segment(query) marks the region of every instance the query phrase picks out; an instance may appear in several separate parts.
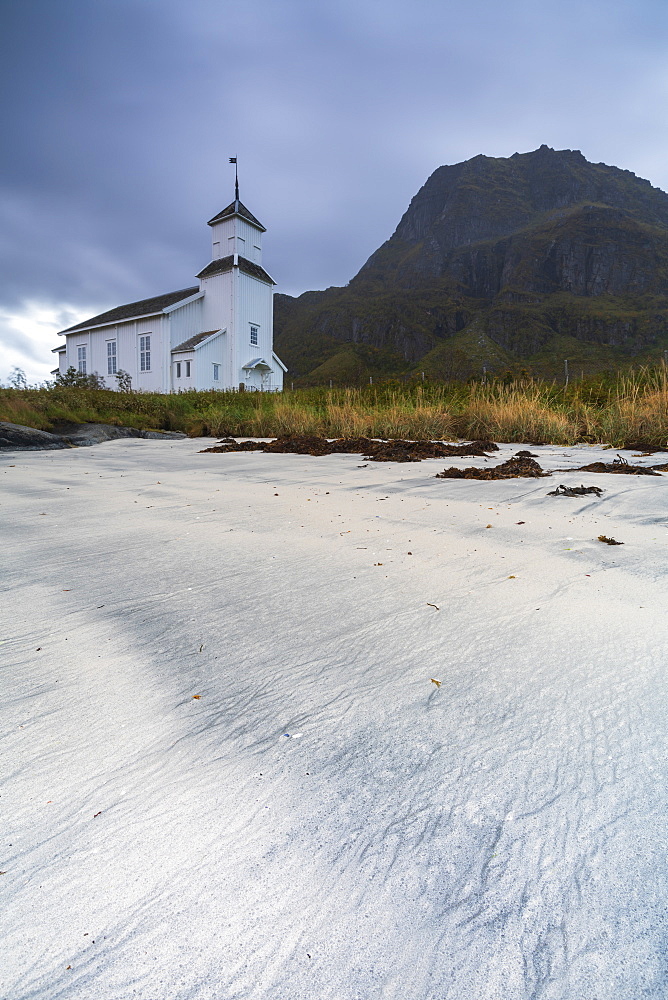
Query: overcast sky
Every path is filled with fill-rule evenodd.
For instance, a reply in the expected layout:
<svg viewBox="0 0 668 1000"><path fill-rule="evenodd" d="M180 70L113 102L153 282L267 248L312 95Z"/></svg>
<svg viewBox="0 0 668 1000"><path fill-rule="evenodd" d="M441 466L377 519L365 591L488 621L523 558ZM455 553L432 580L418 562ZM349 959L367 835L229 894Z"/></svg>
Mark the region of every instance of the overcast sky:
<svg viewBox="0 0 668 1000"><path fill-rule="evenodd" d="M412 197L436 167L478 155L506 156L541 146L580 149L588 159L627 168L668 190L668 4L663 0L307 0L4 0L0 5L0 71L3 117L0 159L0 381L19 364L33 381L43 379L55 364L56 330L117 304L188 286L210 257L209 219L233 198L231 156L238 154L242 200L267 228L264 263L283 291L292 293L346 283L394 229Z"/></svg>

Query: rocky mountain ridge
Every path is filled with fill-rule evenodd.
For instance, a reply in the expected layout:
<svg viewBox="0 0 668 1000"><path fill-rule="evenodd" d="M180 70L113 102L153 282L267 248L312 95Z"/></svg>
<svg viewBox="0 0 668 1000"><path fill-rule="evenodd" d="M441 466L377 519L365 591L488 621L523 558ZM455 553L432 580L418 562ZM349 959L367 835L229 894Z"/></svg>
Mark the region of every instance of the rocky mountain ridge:
<svg viewBox="0 0 668 1000"><path fill-rule="evenodd" d="M306 293L298 298L276 296L276 346L295 376L310 381L351 380L355 373L406 373L418 365L434 377L452 377L454 355L462 375L474 373L481 364L491 370L527 362L545 363L566 351L611 363L668 347L668 195L629 171L587 161L580 151L541 149L507 158L478 157L436 170L412 200L392 237L371 256L347 287Z"/></svg>

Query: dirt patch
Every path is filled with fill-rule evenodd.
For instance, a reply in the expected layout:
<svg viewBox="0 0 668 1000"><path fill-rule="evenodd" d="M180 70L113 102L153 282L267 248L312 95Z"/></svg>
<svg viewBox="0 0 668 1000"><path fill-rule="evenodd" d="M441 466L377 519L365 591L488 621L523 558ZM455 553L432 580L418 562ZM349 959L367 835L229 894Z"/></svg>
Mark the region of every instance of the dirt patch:
<svg viewBox="0 0 668 1000"><path fill-rule="evenodd" d="M482 468L470 467L463 469L453 467L443 470L435 478L489 480L497 480L515 478L535 478L551 476L550 472L545 472L534 459L516 455L500 465L488 468Z"/></svg>
<svg viewBox="0 0 668 1000"><path fill-rule="evenodd" d="M268 453L306 454L316 456L335 454L360 454L372 461L416 462L423 459L460 456L481 457L498 450L498 445L490 441L477 441L461 445L448 445L435 441L411 441L399 439L380 441L364 437L356 438L342 438L331 441L323 437L304 435L281 436L269 442L248 441L234 442L228 438L209 448L203 449L201 453L222 453L238 451L260 451Z"/></svg>

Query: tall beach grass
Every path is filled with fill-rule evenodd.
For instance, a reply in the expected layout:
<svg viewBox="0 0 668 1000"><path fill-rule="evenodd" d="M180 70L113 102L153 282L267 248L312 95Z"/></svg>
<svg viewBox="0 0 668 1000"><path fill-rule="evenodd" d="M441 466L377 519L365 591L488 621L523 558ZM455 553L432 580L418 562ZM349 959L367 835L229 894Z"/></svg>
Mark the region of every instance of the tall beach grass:
<svg viewBox="0 0 668 1000"><path fill-rule="evenodd" d="M51 431L67 423L98 422L148 429L183 431L191 436L237 436L270 437L283 434L314 434L332 437L398 437L420 439L488 438L512 442L540 442L569 445L578 441L601 442L620 447L628 443L664 448L668 443L668 373L664 364L630 373L606 375L565 387L546 381L521 379L509 382L420 384L387 383L363 388L312 388L276 393L189 392L167 395L139 392L124 393L69 387L25 389L0 389L0 419Z"/></svg>

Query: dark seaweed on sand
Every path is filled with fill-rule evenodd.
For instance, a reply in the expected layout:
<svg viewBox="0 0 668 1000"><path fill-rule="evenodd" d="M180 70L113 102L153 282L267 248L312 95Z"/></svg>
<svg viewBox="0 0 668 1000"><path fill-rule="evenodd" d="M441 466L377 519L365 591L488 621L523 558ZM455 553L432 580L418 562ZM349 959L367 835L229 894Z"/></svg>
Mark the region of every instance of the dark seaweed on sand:
<svg viewBox="0 0 668 1000"><path fill-rule="evenodd" d="M586 487L582 485L578 487L568 487L563 485L559 485L556 490L548 492L547 496L559 496L574 497L593 494L599 498L604 491L601 488L593 486Z"/></svg>
<svg viewBox="0 0 668 1000"><path fill-rule="evenodd" d="M307 435L290 435L279 437L269 442L246 441L236 442L228 438L215 446L201 450L210 453L221 453L239 451L259 451L270 453L306 454L316 456L335 454L360 454L373 461L417 462L423 459L462 456L481 457L498 450L498 445L490 441L475 441L470 444L456 445L447 445L437 441L411 441L398 439L385 441L379 441L365 437L351 438L342 438L330 441L323 437Z"/></svg>
<svg viewBox="0 0 668 1000"><path fill-rule="evenodd" d="M516 455L505 462L493 467L485 468L470 467L463 469L452 467L444 470L436 476L436 478L488 480L495 480L515 478L536 478L548 476L552 474L544 471L534 459Z"/></svg>
<svg viewBox="0 0 668 1000"><path fill-rule="evenodd" d="M652 468L629 464L627 460L618 455L618 456L612 463L596 462L580 467L574 470L559 470L562 471L575 471L595 473L610 473L632 475L642 475L655 476L660 474L653 470L662 466Z"/></svg>

